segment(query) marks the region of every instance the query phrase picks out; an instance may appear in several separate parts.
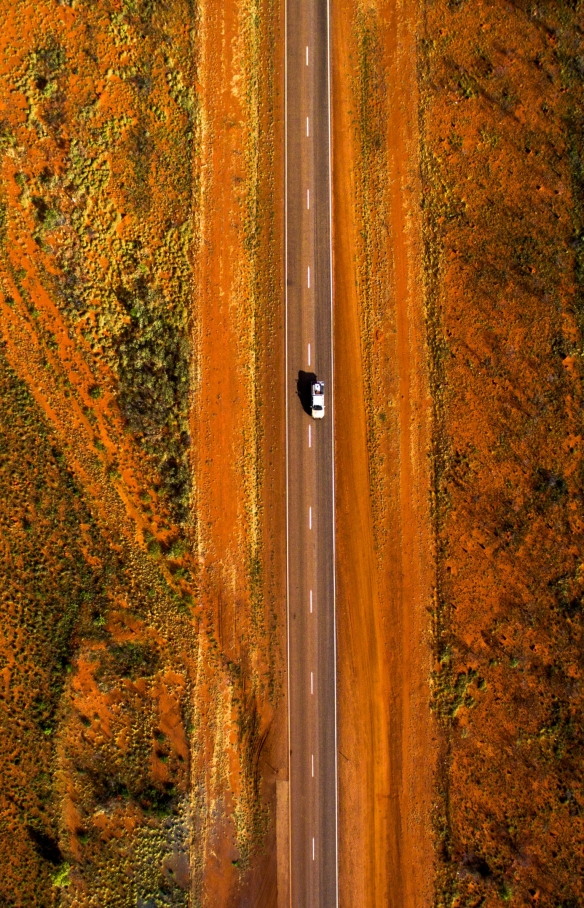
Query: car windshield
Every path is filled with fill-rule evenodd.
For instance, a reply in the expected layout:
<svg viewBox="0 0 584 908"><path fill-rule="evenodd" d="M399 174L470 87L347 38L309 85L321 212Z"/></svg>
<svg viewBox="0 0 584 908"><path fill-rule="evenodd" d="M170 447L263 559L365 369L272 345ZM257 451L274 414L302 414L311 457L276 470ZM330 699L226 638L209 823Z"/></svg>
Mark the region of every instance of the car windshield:
<svg viewBox="0 0 584 908"><path fill-rule="evenodd" d="M316 410L322 410L322 406L318 405L314 405L313 409Z"/></svg>

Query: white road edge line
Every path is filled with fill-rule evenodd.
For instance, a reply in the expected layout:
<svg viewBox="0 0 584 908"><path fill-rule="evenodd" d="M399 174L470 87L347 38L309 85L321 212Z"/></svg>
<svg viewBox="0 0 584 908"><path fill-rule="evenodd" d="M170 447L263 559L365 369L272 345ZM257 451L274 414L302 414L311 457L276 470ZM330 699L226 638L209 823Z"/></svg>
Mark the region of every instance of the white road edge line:
<svg viewBox="0 0 584 908"><path fill-rule="evenodd" d="M284 0L284 41L285 45L284 54L284 126L285 130L284 153L284 201L285 215L284 219L285 261L285 411L286 424L285 429L285 461L286 489L286 606L287 628L287 665L290 666L290 574L289 529L290 509L288 492L289 486L289 426L288 422L289 400L288 375L289 364L288 359L288 209L288 90L288 43L287 38L288 8L288 1ZM292 827L291 810L288 810L288 857L289 867L292 868ZM291 730L290 709L288 709L287 723L288 731L288 749L291 741ZM287 686L288 704L290 704L290 670L287 674ZM288 753L289 779L290 777L290 753ZM292 898L292 890L290 886L290 898Z"/></svg>
<svg viewBox="0 0 584 908"><path fill-rule="evenodd" d="M331 0L327 0L327 70L329 178L329 231L330 253L330 297L331 319L331 414L333 430L331 434L332 460L332 487L333 508L332 531L333 557L333 631L334 677L333 683L334 695L334 761L335 783L335 880L336 884L335 903L337 908L339 904L338 830L338 747L337 684L336 680L337 672L336 597L336 540L335 529L336 511L335 488L335 448L334 425L334 317L333 294L333 225L332 164L331 94L331 65L330 10Z"/></svg>

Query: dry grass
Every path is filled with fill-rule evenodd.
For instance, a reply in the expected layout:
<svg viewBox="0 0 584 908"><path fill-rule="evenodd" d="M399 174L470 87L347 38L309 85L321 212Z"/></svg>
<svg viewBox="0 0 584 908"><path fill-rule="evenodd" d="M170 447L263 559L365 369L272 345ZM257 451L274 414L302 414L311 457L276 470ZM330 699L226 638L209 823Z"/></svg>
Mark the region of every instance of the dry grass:
<svg viewBox="0 0 584 908"><path fill-rule="evenodd" d="M361 355L363 367L364 397L367 420L367 438L374 531L379 556L386 542L387 476L386 452L384 442L392 417L385 391L385 366L383 345L379 343L390 312L391 264L389 260L389 221L387 127L388 119L387 78L381 41L379 15L375 6L357 4L354 24L354 38L357 55L353 85L354 106L353 117L356 146L358 150L355 185L357 213L359 229L357 255L358 292L361 320Z"/></svg>

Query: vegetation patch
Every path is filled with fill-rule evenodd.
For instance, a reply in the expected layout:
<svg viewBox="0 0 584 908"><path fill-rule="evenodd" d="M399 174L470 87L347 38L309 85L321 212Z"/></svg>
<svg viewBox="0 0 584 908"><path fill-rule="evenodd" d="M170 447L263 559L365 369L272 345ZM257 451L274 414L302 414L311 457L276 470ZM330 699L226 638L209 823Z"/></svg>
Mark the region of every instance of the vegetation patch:
<svg viewBox="0 0 584 908"><path fill-rule="evenodd" d="M391 277L387 255L388 232L387 131L389 117L386 80L378 14L374 6L357 4L354 26L357 60L353 81L354 114L353 123L358 159L355 184L359 231L358 235L357 266L365 408L367 419L367 438L374 533L379 552L385 540L386 481L384 465L384 440L393 424L387 424L383 391L384 356L382 346L378 341L386 326L390 308Z"/></svg>
<svg viewBox="0 0 584 908"><path fill-rule="evenodd" d="M583 735L581 722L582 634L582 467L581 432L583 324L580 234L582 230L582 53L577 5L566 2L484 7L440 2L427 9L419 57L427 322L434 404L433 510L438 558L438 583L434 611L433 705L442 727L438 806L435 815L437 850L436 905L579 904L582 900Z"/></svg>

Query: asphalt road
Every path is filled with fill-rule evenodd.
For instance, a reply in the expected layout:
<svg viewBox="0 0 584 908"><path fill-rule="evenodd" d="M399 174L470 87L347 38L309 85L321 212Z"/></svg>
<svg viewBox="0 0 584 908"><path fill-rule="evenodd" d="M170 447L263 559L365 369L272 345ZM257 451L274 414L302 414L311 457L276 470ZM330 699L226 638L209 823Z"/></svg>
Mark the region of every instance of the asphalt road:
<svg viewBox="0 0 584 908"><path fill-rule="evenodd" d="M329 36L328 0L286 0L286 346L288 645L290 761L290 886L292 908L337 908L337 829L336 664L335 601L332 301L331 264ZM310 381L316 376L325 382L325 419L314 421L308 413Z"/></svg>

